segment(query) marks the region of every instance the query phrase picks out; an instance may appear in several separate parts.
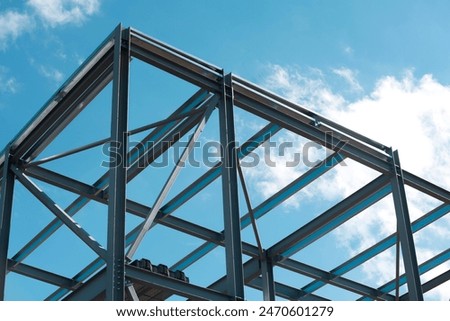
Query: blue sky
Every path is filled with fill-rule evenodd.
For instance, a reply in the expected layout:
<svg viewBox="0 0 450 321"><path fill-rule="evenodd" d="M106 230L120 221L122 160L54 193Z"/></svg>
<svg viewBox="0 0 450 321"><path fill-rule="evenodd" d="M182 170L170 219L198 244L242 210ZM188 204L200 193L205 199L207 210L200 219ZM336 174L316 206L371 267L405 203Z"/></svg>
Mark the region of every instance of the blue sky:
<svg viewBox="0 0 450 321"><path fill-rule="evenodd" d="M450 32L450 3L446 1L323 1L235 1L203 1L34 0L24 1L0 0L0 149L4 147L77 67L120 22L278 93L400 151L403 167L446 188L450 188L450 115L450 43L447 39ZM274 219L264 217L259 222L264 245L269 246L374 178L376 174L349 160L346 166L340 166L269 214L273 217L282 217L285 224L273 229ZM392 213L392 199L386 198L360 220L351 220L326 239L297 254L294 258L330 269L394 231L395 222ZM137 62L132 66L130 127L134 128L160 119L193 94L195 88ZM107 88L92 104L43 155L47 155L108 136L110 87ZM276 192L307 169L303 166L287 168L282 166L292 154L272 155L279 166L269 169L259 166L245 170L255 205ZM19 186L13 225L14 240L11 252L15 252L53 217L48 213ZM162 228L156 228L147 238L138 256L150 256L154 262L169 264L202 243ZM47 254L58 250L57 243L64 242L67 249L76 251L79 241L61 232L46 249L24 261L70 276L77 272L77 258L87 264L93 257L89 250L66 256ZM219 212L206 216L205 204L215 205L221 200L213 191L221 185L219 181L186 206L178 215L218 231L223 227ZM447 248L450 240L450 221L447 216L416 237L421 262ZM56 161L51 168L86 182L93 182L104 170L97 165L103 156L96 150L69 159L78 172L69 169ZM149 170L130 184L129 196L148 205L152 204L159 187L171 168L161 168L156 175ZM393 253L387 252L352 274L378 287L393 276ZM8 280L8 299L42 299L55 288L11 274ZM91 203L76 219L101 241L106 233L97 223L105 219L105 207ZM440 203L408 188L411 216L419 217ZM266 122L237 111L237 138L246 139ZM199 284L207 285L225 273L220 265L214 273L202 273L192 268L186 272ZM203 167L188 169L181 174L172 196L207 169ZM62 204L69 204L74 196L42 184L43 189ZM282 281L302 287L308 280L276 269L275 274ZM218 139L217 120L214 115L201 137L202 142ZM291 141L304 147L305 141L283 130L275 139L279 142ZM450 288L448 284L428 295L429 299L449 300ZM224 261L222 250L216 250L199 263L211 264ZM328 260L313 254L318 248L338 244ZM161 238L174 240L169 246L170 257L158 244ZM244 240L255 243L250 228L243 232ZM338 296L342 293L323 288L322 296ZM75 261L73 271L61 267L71 260ZM143 108L149 102L159 105L157 109ZM179 95L170 94L174 86L180 86ZM248 289L249 298L258 298L257 294ZM92 119L96 119L95 130L90 131ZM311 157L323 158L323 150ZM203 212L198 217L188 214L197 211ZM32 292L24 290L31 285L37 290ZM91 213L102 213L92 221ZM298 212L309 213L299 219ZM186 248L177 247L177 243L186 244Z"/></svg>

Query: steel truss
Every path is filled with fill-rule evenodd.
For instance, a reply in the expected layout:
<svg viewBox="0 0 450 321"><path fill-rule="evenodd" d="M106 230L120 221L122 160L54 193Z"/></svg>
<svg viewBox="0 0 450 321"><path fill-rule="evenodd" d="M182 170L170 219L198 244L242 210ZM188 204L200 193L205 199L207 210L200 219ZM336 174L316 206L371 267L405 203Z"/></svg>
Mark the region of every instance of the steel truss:
<svg viewBox="0 0 450 321"><path fill-rule="evenodd" d="M420 265L417 260L413 234L446 215L450 210L450 192L402 169L397 152L306 109L269 92L243 79L147 36L136 30L119 25L4 150L0 157L1 189L0 218L0 300L5 299L5 283L8 273L13 272L57 286L58 290L48 296L48 300L90 300L104 292L106 300L124 300L128 292L132 299L138 299L132 284L133 280L194 300L244 300L244 286L261 290L265 300L274 300L276 296L292 300L328 300L314 292L328 284L361 295L361 300L423 300L423 293L440 286L450 278L449 270L425 283L421 283L420 276L450 259L450 251L446 250ZM379 173L378 177L326 211L267 249L262 248L256 224L257 220L332 169L347 158L354 160ZM127 199L126 185L155 160L189 132L195 131L178 162L183 162L206 124L213 109L219 110L221 145L225 146L219 163L170 200L165 199L181 167L175 167L152 207ZM322 145L335 152L259 205L252 206L239 162L283 128ZM217 247L224 247L226 255L226 275L207 287L179 281L130 265L132 257L147 232L157 223L203 240L204 244L171 266L171 270L184 270ZM294 260L292 256L390 194L394 201L398 231L329 271ZM138 59L201 88L166 119L137 129L128 129L129 68L132 59ZM63 130L110 82L113 87L111 133L109 138L45 159L36 160L40 154ZM98 257L77 274L70 278L25 264L24 260L64 224L94 252ZM54 219L17 253L8 253L15 182L20 183L55 215ZM44 168L40 165L111 141L120 142L118 152L120 159L128 161L115 164L112 155L110 169L91 185ZM222 184L224 231L216 231L170 215L220 176ZM394 245L399 242L405 274L378 288L342 276ZM75 221L75 215L92 200L108 206L107 247L103 247ZM235 145L235 124L233 114L237 107L270 122L239 147ZM415 221L410 222L405 184L442 202L439 206ZM38 187L36 180L80 195L64 210ZM289 270L313 279L308 285L279 283L274 276L274 267ZM142 141L142 149L128 149L128 135L152 129ZM125 233L126 216L131 214L143 218L142 223L129 233ZM241 230L251 225L254 229L257 245L241 241ZM238 206L239 186L243 189L248 212L242 214ZM391 293L404 283L408 292L399 297ZM250 257L245 263L242 253Z"/></svg>

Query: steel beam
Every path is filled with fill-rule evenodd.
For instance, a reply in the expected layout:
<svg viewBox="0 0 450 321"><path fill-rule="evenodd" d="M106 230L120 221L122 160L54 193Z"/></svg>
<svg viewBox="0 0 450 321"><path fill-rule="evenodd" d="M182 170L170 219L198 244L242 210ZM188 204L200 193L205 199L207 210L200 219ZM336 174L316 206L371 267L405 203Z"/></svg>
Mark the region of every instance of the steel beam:
<svg viewBox="0 0 450 321"><path fill-rule="evenodd" d="M10 235L11 220L12 214L13 197L15 177L13 172L10 169L11 156L9 154L9 149L7 149L7 154L3 166L1 188L0 211L0 301L4 301L5 297L6 276L8 269L8 254Z"/></svg>
<svg viewBox="0 0 450 321"><path fill-rule="evenodd" d="M106 260L106 300L111 301L124 301L125 297L125 221L127 170L128 140L128 105L129 83L130 42L130 30L124 30L119 26L115 35L114 58L114 72L113 85L112 108L111 143L117 144L117 150L115 154L110 153L109 188L108 221L108 227L107 246L108 256Z"/></svg>
<svg viewBox="0 0 450 321"><path fill-rule="evenodd" d="M283 105L300 113L305 117L305 121L313 120L317 126L324 125L334 128L340 132L361 142L376 149L383 151L388 150L388 147L356 132L320 115L317 113L293 102L288 100L269 91L236 75L233 75L233 81L240 86L247 88L251 92L255 92L262 96L266 97L271 100L276 101Z"/></svg>
<svg viewBox="0 0 450 321"><path fill-rule="evenodd" d="M445 203L450 203L450 191L449 191L430 182L411 173L403 169L402 170L404 183L414 188L415 189L435 198Z"/></svg>
<svg viewBox="0 0 450 321"><path fill-rule="evenodd" d="M87 198L101 202L101 200L106 200L106 196L103 190L92 185L86 184L74 179L39 166L31 166L24 169L23 171L27 176L35 178L41 181L71 192Z"/></svg>
<svg viewBox="0 0 450 321"><path fill-rule="evenodd" d="M397 225L404 265L407 277L407 281L409 293L409 299L416 301L423 301L423 295L418 267L418 263L415 248L409 213L404 185L403 175L399 160L398 151L393 151L392 156L394 169L393 176L391 180L392 188L392 192L397 220Z"/></svg>
<svg viewBox="0 0 450 321"><path fill-rule="evenodd" d="M287 259L282 262L277 262L276 265L281 267L306 276L320 280L327 283L358 294L362 294L373 299L380 300L395 300L395 297L391 295L386 295L386 293L378 289L375 289L355 281L339 276L334 275L330 273L309 265L289 259ZM305 296L308 293L312 293L314 290L307 286L301 288Z"/></svg>
<svg viewBox="0 0 450 321"><path fill-rule="evenodd" d="M221 146L222 176L223 209L226 264L227 278L227 293L238 300L244 299L244 286L242 264L242 251L240 221L238 194L237 163L236 162L236 145L234 127L233 97L231 85L231 74L224 78L223 89L223 99L219 107L219 121Z"/></svg>
<svg viewBox="0 0 450 321"><path fill-rule="evenodd" d="M351 158L373 169L382 173L389 173L390 169L390 156L383 151L372 148L353 138L338 131L332 127L321 123L317 123L315 119L301 113L297 110L289 108L280 101L266 96L259 91L249 88L240 83L238 79L233 82L235 93L235 101L236 105L249 112L281 126L301 136L316 142L332 150L338 151L347 157Z"/></svg>
<svg viewBox="0 0 450 321"><path fill-rule="evenodd" d="M131 35L131 52L133 56L156 67L198 86L212 92L220 93L222 89L221 83L223 79L221 69L183 52L145 35L133 29Z"/></svg>
<svg viewBox="0 0 450 321"><path fill-rule="evenodd" d="M26 264L20 263L15 262L11 260L8 260L8 264L10 271L15 273L35 279L50 284L72 290L76 289L78 284L75 280L53 273Z"/></svg>
<svg viewBox="0 0 450 321"><path fill-rule="evenodd" d="M134 280L138 280L152 285L153 286L168 290L181 296L194 300L203 300L226 301L234 300L234 297L209 289L191 284L172 278L167 277L160 274L144 270L133 266L127 265L126 268L127 277Z"/></svg>
<svg viewBox="0 0 450 321"><path fill-rule="evenodd" d="M113 45L112 36L110 34L100 46L61 87L36 115L32 120L13 141L12 149L15 161L19 159L30 161L34 159L89 103L112 79Z"/></svg>

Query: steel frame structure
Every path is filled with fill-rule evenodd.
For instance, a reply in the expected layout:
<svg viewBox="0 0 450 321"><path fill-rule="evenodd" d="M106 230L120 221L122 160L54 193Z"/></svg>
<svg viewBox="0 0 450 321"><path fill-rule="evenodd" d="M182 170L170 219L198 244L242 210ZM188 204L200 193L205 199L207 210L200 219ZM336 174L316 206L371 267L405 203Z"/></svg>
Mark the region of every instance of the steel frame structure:
<svg viewBox="0 0 450 321"><path fill-rule="evenodd" d="M107 300L125 300L128 279L134 279L193 300L245 300L244 285L263 291L264 300L274 300L276 296L292 300L328 300L314 292L328 284L361 295L361 300L423 300L423 293L439 286L450 279L448 271L423 284L420 276L450 259L449 249L418 265L413 234L450 212L450 192L402 169L397 152L232 74L147 36L136 30L119 25L0 154L1 191L0 216L0 299L5 299L5 282L8 273L16 273L58 286L58 290L48 296L47 300L75 299L88 301L104 291ZM354 160L378 172L379 176L371 182L267 249L241 241L241 229L252 225L257 236L256 221L347 158ZM110 170L90 185L39 166L44 162L70 155L81 150L72 150L48 159L36 160L40 154L108 83L112 83L111 136L105 140L92 143L87 148L111 141L119 142L118 156L128 162L116 163L112 156ZM152 208L126 198L127 184L189 131L194 130L189 144L179 161L183 160L205 125L213 109L219 109L220 138L223 149L221 161L171 200L164 200L178 172L176 165ZM333 151L331 155L257 206L251 206L239 162L282 128L318 143ZM217 247L224 247L226 255L226 275L207 287L181 282L131 266L130 260L146 232L157 223L204 240L204 244L172 266L173 270L184 270ZM389 194L393 195L398 231L333 269L328 271L294 260L291 256L319 239ZM191 97L167 119L136 130L128 129L128 101L130 64L133 58L140 60L199 87L199 91ZM71 278L25 264L25 259L64 224L97 254L97 259ZM18 181L57 217L16 253L8 253L14 188ZM224 231L216 231L170 215L220 176L222 184ZM342 276L397 243L401 252L406 273L378 288ZM103 247L74 220L75 214L91 200L108 206L107 247ZM233 113L237 107L270 122L240 147L235 146L235 125ZM439 206L415 221L410 222L405 184L442 202ZM69 207L63 209L38 187L34 180L38 180L79 195ZM274 279L274 266L310 277L315 280L303 287L293 284L283 284ZM127 137L132 133L154 128L141 142L165 142L157 144L143 144L144 150L129 149ZM125 234L125 218L130 214L143 218L143 223L129 233ZM248 212L241 213L238 206L239 184L244 191ZM392 294L402 284L407 284L407 292L400 297ZM101 277L95 277L95 273L106 267ZM251 258L243 263L243 253ZM82 286L90 279L89 286Z"/></svg>

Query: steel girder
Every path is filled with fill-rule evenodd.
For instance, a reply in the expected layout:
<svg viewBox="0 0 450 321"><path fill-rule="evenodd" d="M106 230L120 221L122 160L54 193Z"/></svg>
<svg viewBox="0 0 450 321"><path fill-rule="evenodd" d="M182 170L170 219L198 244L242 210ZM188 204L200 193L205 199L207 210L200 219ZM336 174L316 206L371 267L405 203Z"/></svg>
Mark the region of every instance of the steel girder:
<svg viewBox="0 0 450 321"><path fill-rule="evenodd" d="M423 300L422 294L448 281L450 277L448 271L421 285L420 275L448 261L450 257L448 249L419 265L416 258L413 234L446 215L450 210L450 192L400 168L398 154L386 146L357 133L232 74L226 74L222 69L167 45L136 30L119 25L52 97L0 155L1 184L0 233L0 299L4 299L5 280L8 272L18 273L60 287L46 299L90 299L97 291L105 291L108 300L121 300L125 298L126 276L191 299L227 300L244 299L244 285L261 290L266 300L274 300L277 296L293 300L327 300L314 292L327 284L362 295L361 299L394 300L395 285L408 284L408 292L399 299ZM395 244L398 236L393 234L328 272L290 258L295 254L392 193L394 200L406 273L377 289L342 276ZM240 231L262 217L342 162L348 157L380 173L379 177L284 238L261 253L261 248L241 240ZM322 145L335 152L244 215L240 215L238 204L239 188L237 164L283 128ZM176 176L171 176L154 208L127 199L126 185L197 125L196 138L208 119L203 116L213 108L219 109L221 143L224 147L221 161L167 202L163 202ZM170 267L179 271L191 266L218 246L225 248L227 275L206 288L180 282L130 266L125 254L128 247L134 252L147 231L157 225L161 225L206 241L200 246ZM129 65L133 57L201 88L165 120L129 131L127 119ZM113 87L111 137L46 159L36 160L40 154L89 103L111 82ZM67 226L99 256L71 279L22 262L63 225ZM9 259L8 248L14 189L16 178L57 217ZM40 165L111 141L120 142L120 156L124 163L114 166L91 185L44 168ZM218 232L171 215L220 176L222 180L224 231ZM91 200L108 206L108 243L105 250L72 218ZM236 107L267 120L268 124L239 147L235 143L233 114ZM411 223L408 212L404 184L444 203ZM35 179L79 195L67 208L61 209L29 178ZM274 266L314 278L309 284L283 284L277 281L273 271ZM147 219L126 235L124 229L126 212ZM153 128L137 148L129 151L127 144L129 135ZM251 257L246 263L242 263L242 253ZM90 278L95 279L87 288L82 285Z"/></svg>

